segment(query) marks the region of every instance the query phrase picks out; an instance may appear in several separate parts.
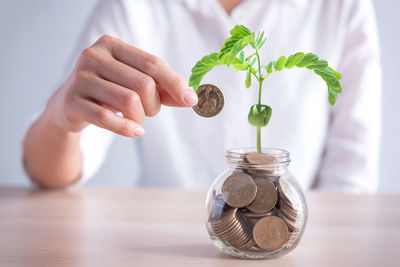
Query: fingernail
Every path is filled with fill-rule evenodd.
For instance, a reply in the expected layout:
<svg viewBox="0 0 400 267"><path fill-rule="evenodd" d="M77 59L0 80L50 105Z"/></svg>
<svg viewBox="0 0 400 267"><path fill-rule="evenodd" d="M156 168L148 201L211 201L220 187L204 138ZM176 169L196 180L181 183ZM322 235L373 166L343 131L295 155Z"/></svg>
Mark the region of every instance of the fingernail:
<svg viewBox="0 0 400 267"><path fill-rule="evenodd" d="M186 89L186 90L183 96L183 99L186 105L191 106L192 106L196 105L198 101L197 94L191 89Z"/></svg>
<svg viewBox="0 0 400 267"><path fill-rule="evenodd" d="M136 136L140 136L144 135L145 131L143 128L144 127L138 126L136 126L135 130L135 134Z"/></svg>

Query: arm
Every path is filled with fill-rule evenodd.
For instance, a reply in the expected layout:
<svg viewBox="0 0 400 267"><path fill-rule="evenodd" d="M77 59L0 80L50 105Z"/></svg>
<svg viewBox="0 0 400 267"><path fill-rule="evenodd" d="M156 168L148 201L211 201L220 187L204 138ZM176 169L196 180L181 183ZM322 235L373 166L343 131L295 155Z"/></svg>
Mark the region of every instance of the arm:
<svg viewBox="0 0 400 267"><path fill-rule="evenodd" d="M342 84L343 92L331 114L331 121L324 155L315 185L317 189L337 190L351 192L376 192L378 183L378 172L381 104L381 73L379 59L379 50L375 20L372 3L365 1L354 1L350 9L346 24L346 29L341 62L338 70L343 74Z"/></svg>
<svg viewBox="0 0 400 267"><path fill-rule="evenodd" d="M73 183L80 178L82 169L82 157L79 144L81 134L67 131L57 126L57 124L51 121L51 113L52 108L47 106L52 103L50 100L44 111L41 115L32 125L29 129L25 137L23 145L23 161L25 170L28 174L32 181L45 188L54 188Z"/></svg>
<svg viewBox="0 0 400 267"><path fill-rule="evenodd" d="M80 132L90 124L109 130L115 133L129 137L139 137L144 134L144 130L140 124L146 116L154 116L159 112L161 104L178 107L191 107L197 103L197 97L193 90L187 87L187 82L162 60L144 51L127 44L116 38L104 35L94 44L82 52L71 74L66 81L48 101L45 111L27 132L24 142L24 161L27 172L34 182L43 187L58 187L67 185L79 179L82 168L82 156L79 148ZM123 118L115 113L122 112Z"/></svg>

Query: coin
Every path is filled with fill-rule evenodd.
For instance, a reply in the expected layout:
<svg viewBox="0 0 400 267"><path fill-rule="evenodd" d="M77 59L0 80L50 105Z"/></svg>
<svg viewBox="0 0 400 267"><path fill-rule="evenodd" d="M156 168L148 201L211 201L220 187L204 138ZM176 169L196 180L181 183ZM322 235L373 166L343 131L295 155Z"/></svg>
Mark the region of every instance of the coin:
<svg viewBox="0 0 400 267"><path fill-rule="evenodd" d="M267 212L261 213L256 213L245 210L238 210L238 213L241 215L246 217L247 218L259 218L268 216L273 215L277 214L276 213L275 209L274 209Z"/></svg>
<svg viewBox="0 0 400 267"><path fill-rule="evenodd" d="M264 213L270 211L275 205L278 199L278 193L276 189L274 184L268 181L264 178L255 178L254 180L256 184L257 188L257 191L256 196L253 202L248 206L246 208L251 211L257 213Z"/></svg>
<svg viewBox="0 0 400 267"><path fill-rule="evenodd" d="M292 208L291 204L289 204L286 202L284 202L282 198L279 201L279 211L283 214L288 218L292 220L292 221L296 221L298 216L297 211Z"/></svg>
<svg viewBox="0 0 400 267"><path fill-rule="evenodd" d="M222 109L224 105L224 98L222 93L219 88L211 84L204 84L199 87L196 92L198 97L198 102L193 108L194 111L201 116L206 117L212 117L218 114Z"/></svg>
<svg viewBox="0 0 400 267"><path fill-rule="evenodd" d="M253 164L262 165L266 165L270 164L277 163L277 161L276 159L273 155L264 153L255 152L251 152L246 154L245 159L248 163Z"/></svg>
<svg viewBox="0 0 400 267"><path fill-rule="evenodd" d="M236 208L246 207L247 206L254 201L255 197L256 197L257 187L252 177L247 174L243 173L233 172L233 174L226 179L222 186L221 193L222 191L222 197L229 206Z"/></svg>
<svg viewBox="0 0 400 267"><path fill-rule="evenodd" d="M225 202L221 202L220 194L214 197L214 198L209 217L210 229L215 236L223 242L228 244L237 249L243 250L248 249L254 246L254 242L252 240L252 233L249 227L250 223L247 219L241 216L236 213L237 208L232 208L228 206Z"/></svg>
<svg viewBox="0 0 400 267"><path fill-rule="evenodd" d="M279 179L278 187L279 195L279 208L282 213L288 218L293 221L297 221L299 207L295 204L301 202L295 198L296 195L293 187L288 184L284 179Z"/></svg>
<svg viewBox="0 0 400 267"><path fill-rule="evenodd" d="M275 251L282 247L283 244L287 241L288 237L288 228L286 224L283 220L278 217L274 216L269 216L261 219L256 223L253 229L253 238L255 243L262 249L269 252Z"/></svg>
<svg viewBox="0 0 400 267"><path fill-rule="evenodd" d="M246 170L246 172L254 177L260 176L261 177L277 180L275 179L279 178L279 175L275 174L274 175L274 171L270 169L254 167L248 167Z"/></svg>
<svg viewBox="0 0 400 267"><path fill-rule="evenodd" d="M289 231L293 232L294 231L300 231L299 223L297 219L295 220L293 220L287 216L280 210L278 212L279 217L285 222L288 227Z"/></svg>
<svg viewBox="0 0 400 267"><path fill-rule="evenodd" d="M255 245L252 236L252 228L251 230L252 223L250 222L245 218L237 214L236 218L239 222L241 226L241 227L240 231L231 236L229 242L232 246L240 250L245 250L249 249Z"/></svg>
<svg viewBox="0 0 400 267"><path fill-rule="evenodd" d="M217 230L218 229L214 229L214 233L221 239L229 239L227 238L236 232L240 231L241 227L240 223L236 220L233 217L232 220L228 225Z"/></svg>

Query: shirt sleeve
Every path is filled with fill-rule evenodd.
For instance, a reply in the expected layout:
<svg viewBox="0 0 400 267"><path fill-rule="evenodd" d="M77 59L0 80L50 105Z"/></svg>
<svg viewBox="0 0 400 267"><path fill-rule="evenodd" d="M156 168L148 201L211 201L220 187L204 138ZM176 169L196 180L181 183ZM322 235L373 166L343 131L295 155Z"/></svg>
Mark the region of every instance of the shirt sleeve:
<svg viewBox="0 0 400 267"><path fill-rule="evenodd" d="M353 1L346 16L345 33L340 63L338 68L343 77L341 81L344 93L338 95L337 103L332 109L330 123L325 150L315 185L316 189L339 191L355 193L370 192L376 192L378 185L378 169L380 138L381 100L381 74L378 38L374 9L371 0L364 0L360 1Z"/></svg>
<svg viewBox="0 0 400 267"><path fill-rule="evenodd" d="M131 38L129 29L127 29L128 25L126 21L125 9L121 1L113 1L101 0L95 7L90 15L88 20L79 38L78 42L66 67L65 73L71 72L81 51L90 46L99 38L103 35L110 35L121 39L126 42L130 42ZM93 125L90 125L83 130L80 145L83 157L83 167L81 177L75 185L80 186L85 184L98 170L104 161L106 156L107 151L112 142L114 134L109 131Z"/></svg>

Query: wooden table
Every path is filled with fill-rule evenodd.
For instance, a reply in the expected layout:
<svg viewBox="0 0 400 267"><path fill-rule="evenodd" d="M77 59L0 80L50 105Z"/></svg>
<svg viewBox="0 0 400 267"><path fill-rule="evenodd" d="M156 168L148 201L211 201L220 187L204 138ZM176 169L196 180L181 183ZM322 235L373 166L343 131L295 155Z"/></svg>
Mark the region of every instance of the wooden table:
<svg viewBox="0 0 400 267"><path fill-rule="evenodd" d="M247 260L237 259L224 255L214 247L209 238L204 225L204 192L163 189L109 189L89 188L64 191L42 191L18 188L0 188L0 266L186 266L324 266L400 266L400 195L347 195L312 193L308 194L309 222L302 242L293 252L281 258L270 260Z"/></svg>

